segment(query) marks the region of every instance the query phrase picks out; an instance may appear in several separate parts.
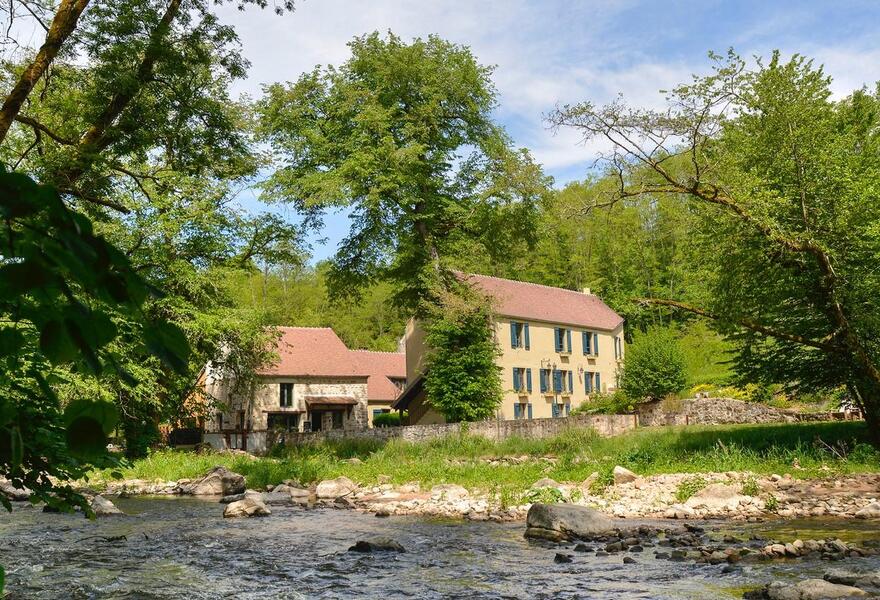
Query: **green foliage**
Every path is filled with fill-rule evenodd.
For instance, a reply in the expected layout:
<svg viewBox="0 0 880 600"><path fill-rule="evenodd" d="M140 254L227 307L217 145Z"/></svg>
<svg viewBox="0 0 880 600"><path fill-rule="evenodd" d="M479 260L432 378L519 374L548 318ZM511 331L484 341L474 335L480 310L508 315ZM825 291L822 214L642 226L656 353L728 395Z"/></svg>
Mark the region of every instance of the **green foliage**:
<svg viewBox="0 0 880 600"><path fill-rule="evenodd" d="M378 414L373 417L373 427L395 427L401 425L401 414L398 412L392 412L388 413L384 413Z"/></svg>
<svg viewBox="0 0 880 600"><path fill-rule="evenodd" d="M754 497L759 495L761 491L756 479L753 477L748 477L742 484L741 488L741 492L743 495L750 496Z"/></svg>
<svg viewBox="0 0 880 600"><path fill-rule="evenodd" d="M688 477L681 481L676 490L675 494L676 502L683 503L700 491L705 488L708 484L707 480L703 477L699 475Z"/></svg>
<svg viewBox="0 0 880 600"><path fill-rule="evenodd" d="M432 36L407 43L389 32L386 38L374 33L351 41L351 58L338 68L317 69L290 85L270 84L259 106L260 132L278 157L278 168L264 184L266 198L292 203L315 224L325 208L350 207L352 227L333 260L330 283L333 297L354 294L367 283L380 279L392 282L398 304L416 310L438 282L438 266L457 256L479 253L502 259L511 247L534 239L533 216L536 204L546 192L548 182L526 151L515 151L504 131L491 120L497 96L490 79L491 68L479 65L469 49Z"/></svg>
<svg viewBox="0 0 880 600"><path fill-rule="evenodd" d="M637 336L627 348L624 361L619 374L620 389L632 400L637 402L646 398L659 399L682 390L686 385L686 368L682 351L673 332L667 329L653 328L644 334Z"/></svg>
<svg viewBox="0 0 880 600"><path fill-rule="evenodd" d="M104 465L113 462L106 452L107 437L115 427L119 416L114 405L99 398L75 395L64 406L54 388L74 377L107 377L130 378L113 346L119 331L111 316L124 315L141 337L155 340L142 352L164 356L172 368L185 364L190 349L180 331L171 325L149 323L140 312L148 293L156 294L131 266L125 254L95 232L90 219L67 208L55 190L18 173L8 173L0 167L0 213L7 224L0 232L0 246L4 247L0 270L0 313L4 343L0 347L0 473L18 487L32 488L36 498L65 509L73 502L88 511L82 498L67 485L53 483L50 477L63 481L83 476L90 464ZM8 499L0 498L8 509Z"/></svg>
<svg viewBox="0 0 880 600"><path fill-rule="evenodd" d="M440 307L432 309L424 324L426 346L430 349L426 358L425 390L428 402L450 422L483 420L493 416L503 397L499 367L495 361L501 353L494 339L493 316L490 304L484 299L474 296L464 297L454 294L446 294Z"/></svg>
<svg viewBox="0 0 880 600"><path fill-rule="evenodd" d="M779 502L775 495L769 493L765 501L765 509L771 512L776 512L779 507Z"/></svg>
<svg viewBox="0 0 880 600"><path fill-rule="evenodd" d="M552 487L540 487L542 488L532 489L525 493L522 500L527 503L538 503L547 504L562 503L566 501L562 493L558 488Z"/></svg>
<svg viewBox="0 0 880 600"><path fill-rule="evenodd" d="M634 412L634 402L621 390L615 390L614 392L608 393L597 393L591 394L589 402L585 402L581 404L572 411L572 415L583 414L626 414Z"/></svg>

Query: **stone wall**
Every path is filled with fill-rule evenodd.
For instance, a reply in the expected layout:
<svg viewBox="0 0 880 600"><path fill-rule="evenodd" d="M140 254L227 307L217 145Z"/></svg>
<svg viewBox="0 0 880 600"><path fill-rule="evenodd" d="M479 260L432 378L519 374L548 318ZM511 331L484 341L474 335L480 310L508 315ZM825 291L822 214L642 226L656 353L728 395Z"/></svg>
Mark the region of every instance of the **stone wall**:
<svg viewBox="0 0 880 600"><path fill-rule="evenodd" d="M537 439L555 436L569 428L591 427L601 436L617 435L633 429L637 426L637 415L580 415L563 418L550 418L526 420L497 420L468 423L464 427L469 434L485 437L494 441L500 441L514 436ZM285 433L285 443L294 445L323 440L358 439L385 441L392 439L401 439L409 441L421 441L451 435L456 435L462 432L462 424L456 423L377 428L360 431L334 430L310 433Z"/></svg>
<svg viewBox="0 0 880 600"><path fill-rule="evenodd" d="M839 412L801 413L779 409L758 403L745 402L729 398L697 398L684 400L665 400L640 404L637 409L639 426L656 426L702 424L708 425L717 424L783 423L788 422L847 420L859 418L856 414Z"/></svg>

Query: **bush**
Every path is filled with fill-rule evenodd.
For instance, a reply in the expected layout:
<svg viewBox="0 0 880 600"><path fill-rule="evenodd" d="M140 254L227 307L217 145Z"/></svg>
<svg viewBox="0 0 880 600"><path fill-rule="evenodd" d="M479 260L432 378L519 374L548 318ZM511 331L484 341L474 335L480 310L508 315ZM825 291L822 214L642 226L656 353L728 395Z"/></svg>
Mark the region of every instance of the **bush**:
<svg viewBox="0 0 880 600"><path fill-rule="evenodd" d="M572 411L572 415L583 414L626 414L634 412L634 404L622 391L618 390L612 393L592 393L590 402L584 402Z"/></svg>
<svg viewBox="0 0 880 600"><path fill-rule="evenodd" d="M387 413L376 414L373 418L373 427L395 427L401 425L401 416L399 412L391 412Z"/></svg>
<svg viewBox="0 0 880 600"><path fill-rule="evenodd" d="M676 337L671 330L655 328L640 336L629 346L619 375L620 387L629 398L635 401L647 399L659 399L678 392L685 388L687 382L685 361Z"/></svg>
<svg viewBox="0 0 880 600"><path fill-rule="evenodd" d="M677 502L681 503L685 502L694 495L706 487L708 483L702 476L696 475L685 479L680 483L676 491L675 495Z"/></svg>
<svg viewBox="0 0 880 600"><path fill-rule="evenodd" d="M741 493L746 496L758 496L760 493L760 488L757 481L754 477L750 477L744 481L741 488Z"/></svg>

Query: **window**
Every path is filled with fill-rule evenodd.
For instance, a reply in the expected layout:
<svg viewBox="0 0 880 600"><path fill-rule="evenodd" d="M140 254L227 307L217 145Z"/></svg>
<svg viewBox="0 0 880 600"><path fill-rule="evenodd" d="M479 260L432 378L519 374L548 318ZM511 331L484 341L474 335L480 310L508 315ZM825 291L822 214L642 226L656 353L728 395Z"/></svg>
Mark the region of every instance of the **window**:
<svg viewBox="0 0 880 600"><path fill-rule="evenodd" d="M547 393L549 390L549 383L551 371L550 369L541 369L539 373L540 373L540 389L541 393Z"/></svg>
<svg viewBox="0 0 880 600"><path fill-rule="evenodd" d="M293 383L280 383L280 399L279 403L281 407L293 407Z"/></svg>
<svg viewBox="0 0 880 600"><path fill-rule="evenodd" d="M332 429L343 429L343 411L332 411Z"/></svg>
<svg viewBox="0 0 880 600"><path fill-rule="evenodd" d="M529 330L529 324L521 322L512 322L510 323L511 333L511 347L515 349L518 348L530 349Z"/></svg>
<svg viewBox="0 0 880 600"><path fill-rule="evenodd" d="M532 384L531 369L514 367L512 380L513 384L513 390L517 392L526 392L530 393L532 390Z"/></svg>
<svg viewBox="0 0 880 600"><path fill-rule="evenodd" d="M532 403L514 403L514 419L517 420L529 419L530 420L533 418L532 413Z"/></svg>
<svg viewBox="0 0 880 600"><path fill-rule="evenodd" d="M582 340L583 354L586 356L598 356L599 337L597 333L595 333L584 331L582 334Z"/></svg>
<svg viewBox="0 0 880 600"><path fill-rule="evenodd" d="M553 391L556 393L570 394L573 390L573 372L569 370L553 370L552 374L553 380Z"/></svg>
<svg viewBox="0 0 880 600"><path fill-rule="evenodd" d="M598 374L591 372L584 372L585 393L589 394L595 391L594 380L594 376Z"/></svg>
<svg viewBox="0 0 880 600"><path fill-rule="evenodd" d="M245 428L245 412L243 411L238 411L239 429L243 431Z"/></svg>
<svg viewBox="0 0 880 600"><path fill-rule="evenodd" d="M299 425L300 415L297 413L269 413L267 417L267 425L269 430L290 432L299 430Z"/></svg>
<svg viewBox="0 0 880 600"><path fill-rule="evenodd" d="M616 360L622 358L622 341L620 336L615 336L614 341L614 354Z"/></svg>
<svg viewBox="0 0 880 600"><path fill-rule="evenodd" d="M595 388L593 389L597 392L601 393L602 389L601 384L600 375L598 372L594 374L595 384Z"/></svg>
<svg viewBox="0 0 880 600"><path fill-rule="evenodd" d="M406 386L406 378L389 377L388 379L394 384L398 391L402 391Z"/></svg>
<svg viewBox="0 0 880 600"><path fill-rule="evenodd" d="M563 353L571 353L571 330L563 328L554 328L554 340L556 352Z"/></svg>
<svg viewBox="0 0 880 600"><path fill-rule="evenodd" d="M217 427L218 431L222 431L223 427L223 414L222 412L218 412L216 416L217 422Z"/></svg>

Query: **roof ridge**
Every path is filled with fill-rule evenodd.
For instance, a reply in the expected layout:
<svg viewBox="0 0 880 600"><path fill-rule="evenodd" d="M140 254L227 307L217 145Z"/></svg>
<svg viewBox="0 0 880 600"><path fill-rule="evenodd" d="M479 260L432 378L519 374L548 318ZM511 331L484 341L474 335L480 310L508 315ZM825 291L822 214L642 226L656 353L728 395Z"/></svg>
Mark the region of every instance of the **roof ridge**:
<svg viewBox="0 0 880 600"><path fill-rule="evenodd" d="M464 275L468 277L480 277L490 279L527 285L578 294L582 296L595 296L592 294L585 294L583 291L573 290L567 288L542 284L526 281L516 280L489 275L473 273L465 273Z"/></svg>
<svg viewBox="0 0 880 600"><path fill-rule="evenodd" d="M313 329L311 330L325 329L332 330L332 327L326 326L298 326L276 325L271 325L267 327L274 327L280 329Z"/></svg>
<svg viewBox="0 0 880 600"><path fill-rule="evenodd" d="M365 353L382 354L395 354L404 355L404 352L392 351L381 351L366 349L350 349L350 351L355 352Z"/></svg>

